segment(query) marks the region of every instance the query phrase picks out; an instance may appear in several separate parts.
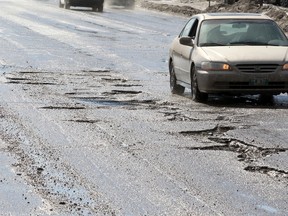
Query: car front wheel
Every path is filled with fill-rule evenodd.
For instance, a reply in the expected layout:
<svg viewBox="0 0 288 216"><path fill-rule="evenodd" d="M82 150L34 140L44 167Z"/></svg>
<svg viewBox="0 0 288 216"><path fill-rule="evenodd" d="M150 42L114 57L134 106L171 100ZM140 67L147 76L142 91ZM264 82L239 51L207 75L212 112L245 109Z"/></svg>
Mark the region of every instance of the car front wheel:
<svg viewBox="0 0 288 216"><path fill-rule="evenodd" d="M170 88L172 93L175 94L183 94L185 89L186 88L182 86L177 84L177 80L175 72L173 63L171 62L169 67L170 77Z"/></svg>
<svg viewBox="0 0 288 216"><path fill-rule="evenodd" d="M198 102L203 102L207 101L208 98L208 94L207 93L203 93L199 91L198 85L196 72L195 67L193 67L191 73L191 92L192 100Z"/></svg>

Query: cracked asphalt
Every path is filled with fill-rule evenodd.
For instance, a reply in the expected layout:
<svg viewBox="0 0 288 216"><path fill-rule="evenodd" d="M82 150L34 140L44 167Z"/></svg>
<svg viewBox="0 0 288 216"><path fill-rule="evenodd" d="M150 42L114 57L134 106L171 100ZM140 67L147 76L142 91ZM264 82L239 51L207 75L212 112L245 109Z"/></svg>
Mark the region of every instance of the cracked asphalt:
<svg viewBox="0 0 288 216"><path fill-rule="evenodd" d="M132 10L108 8L102 13L95 13L87 9L59 9L56 1L0 1L2 11L0 15L0 64L0 160L2 165L0 180L0 213L6 215L182 215L288 215L288 208L288 158L287 129L288 99L287 94L278 95L266 104L257 96L228 97L212 95L206 104L192 102L188 89L182 96L170 94L167 59L169 44L188 19L172 15L148 11L138 8Z"/></svg>

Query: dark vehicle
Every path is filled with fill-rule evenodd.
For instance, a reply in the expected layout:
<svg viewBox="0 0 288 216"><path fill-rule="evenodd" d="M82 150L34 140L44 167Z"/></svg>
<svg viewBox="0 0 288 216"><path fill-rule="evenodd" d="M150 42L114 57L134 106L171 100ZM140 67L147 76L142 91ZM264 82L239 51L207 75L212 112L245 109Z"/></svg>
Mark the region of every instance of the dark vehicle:
<svg viewBox="0 0 288 216"><path fill-rule="evenodd" d="M284 7L288 7L288 0L268 0L267 3L268 3L281 6Z"/></svg>
<svg viewBox="0 0 288 216"><path fill-rule="evenodd" d="M70 9L70 6L77 7L92 7L93 12L94 11L103 12L103 8L104 0L59 0L59 7L61 8Z"/></svg>

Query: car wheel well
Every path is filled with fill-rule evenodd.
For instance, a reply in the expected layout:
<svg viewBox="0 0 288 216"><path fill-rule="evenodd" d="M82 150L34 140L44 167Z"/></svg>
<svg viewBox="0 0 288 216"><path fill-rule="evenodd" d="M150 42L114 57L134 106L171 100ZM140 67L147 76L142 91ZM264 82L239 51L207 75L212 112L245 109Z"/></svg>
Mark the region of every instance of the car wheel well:
<svg viewBox="0 0 288 216"><path fill-rule="evenodd" d="M169 61L169 68L170 84L170 89L173 94L183 94L185 90L185 87L178 84L177 85L177 80L175 72L173 63L172 59L170 60Z"/></svg>
<svg viewBox="0 0 288 216"><path fill-rule="evenodd" d="M192 75L193 69L195 66L194 62L191 63L190 72L190 81L192 81Z"/></svg>
<svg viewBox="0 0 288 216"><path fill-rule="evenodd" d="M192 100L198 102L206 102L208 98L208 94L206 93L200 92L199 88L198 87L198 83L196 74L195 65L193 61L191 65L190 76L190 80L191 92Z"/></svg>
<svg viewBox="0 0 288 216"><path fill-rule="evenodd" d="M170 67L172 62L173 62L172 58L170 56L169 61L169 67Z"/></svg>

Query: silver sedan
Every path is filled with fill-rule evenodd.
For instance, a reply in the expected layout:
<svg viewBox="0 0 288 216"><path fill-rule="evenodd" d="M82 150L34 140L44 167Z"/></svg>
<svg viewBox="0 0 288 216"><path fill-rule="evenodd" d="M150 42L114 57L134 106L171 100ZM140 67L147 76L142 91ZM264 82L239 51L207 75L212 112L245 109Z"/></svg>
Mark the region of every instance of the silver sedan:
<svg viewBox="0 0 288 216"><path fill-rule="evenodd" d="M206 101L209 93L240 94L252 94L273 95L288 92L288 44L287 37L280 28L273 20L266 16L261 14L239 13L212 13L210 14L199 14L194 16L188 21L179 35L174 40L170 48L169 55L170 89L172 93L182 94L186 87L191 89L193 101Z"/></svg>

